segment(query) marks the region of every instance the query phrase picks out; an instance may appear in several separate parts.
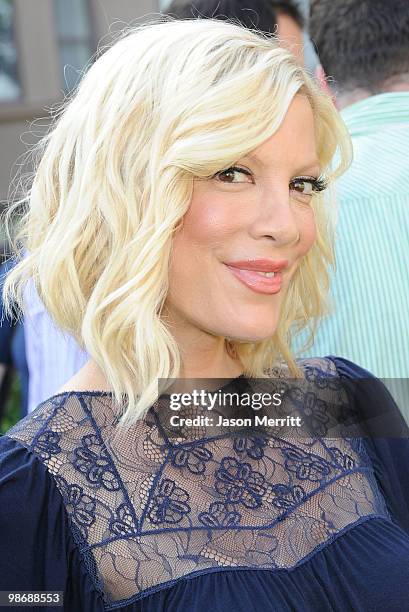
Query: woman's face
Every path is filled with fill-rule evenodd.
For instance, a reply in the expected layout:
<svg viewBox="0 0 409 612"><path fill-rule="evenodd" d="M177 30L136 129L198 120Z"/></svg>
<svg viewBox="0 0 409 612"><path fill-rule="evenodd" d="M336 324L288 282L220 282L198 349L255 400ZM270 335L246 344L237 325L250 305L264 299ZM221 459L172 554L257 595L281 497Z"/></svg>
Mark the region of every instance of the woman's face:
<svg viewBox="0 0 409 612"><path fill-rule="evenodd" d="M283 299L299 262L312 246L317 235L310 194L320 173L316 150L313 113L307 97L296 94L278 131L247 156L240 159L232 169L221 172L210 180L195 180L190 206L174 239L166 307L167 315L178 328L244 341L260 341L272 336L276 328Z"/></svg>

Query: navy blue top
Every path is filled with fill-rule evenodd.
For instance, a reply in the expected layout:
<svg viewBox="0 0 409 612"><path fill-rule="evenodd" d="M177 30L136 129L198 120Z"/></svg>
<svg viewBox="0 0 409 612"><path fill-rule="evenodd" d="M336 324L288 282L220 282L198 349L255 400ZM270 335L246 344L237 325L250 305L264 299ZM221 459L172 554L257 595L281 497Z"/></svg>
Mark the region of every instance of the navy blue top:
<svg viewBox="0 0 409 612"><path fill-rule="evenodd" d="M54 395L0 438L0 590L64 591L64 610L71 612L113 610L125 612L230 612L318 612L322 611L401 612L409 608L409 438L333 438L285 439L275 436L232 434L178 441L167 437L153 409L122 440L112 437L117 416L108 392L71 392ZM302 367L322 381L316 386L323 390L322 379L369 377L368 372L345 360L333 357L304 361ZM402 419L384 386L374 378L373 395L359 398L363 412L371 412L371 402L380 402L389 409L391 418ZM57 607L24 607L24 610L62 610ZM321 400L304 399L312 411Z"/></svg>

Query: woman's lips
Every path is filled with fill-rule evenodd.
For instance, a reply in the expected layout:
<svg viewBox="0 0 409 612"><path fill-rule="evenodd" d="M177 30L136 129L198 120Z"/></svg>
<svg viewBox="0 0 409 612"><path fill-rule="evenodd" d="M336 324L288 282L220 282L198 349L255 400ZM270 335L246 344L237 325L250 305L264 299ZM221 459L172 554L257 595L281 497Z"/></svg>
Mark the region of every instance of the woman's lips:
<svg viewBox="0 0 409 612"><path fill-rule="evenodd" d="M235 277L250 289L258 293L267 294L274 294L280 292L282 285L282 272L280 271L274 272L274 276L266 276L256 271L238 268L225 264L226 266Z"/></svg>

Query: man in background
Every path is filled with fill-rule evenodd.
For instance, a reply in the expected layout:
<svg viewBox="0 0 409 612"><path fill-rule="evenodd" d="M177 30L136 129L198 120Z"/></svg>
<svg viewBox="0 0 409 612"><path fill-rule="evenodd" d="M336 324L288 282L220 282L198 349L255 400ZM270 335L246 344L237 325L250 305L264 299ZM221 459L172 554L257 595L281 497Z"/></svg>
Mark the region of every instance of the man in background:
<svg viewBox="0 0 409 612"><path fill-rule="evenodd" d="M351 134L354 151L354 160L350 169L337 183L339 213L336 254L337 269L332 282L333 313L320 323L313 348L303 355L321 355L336 354L350 359L384 379L397 378L403 388L409 375L409 88L409 3L402 0L310 0L310 36L318 52L323 72L328 76L327 85ZM404 412L409 415L409 406L400 404Z"/></svg>
<svg viewBox="0 0 409 612"><path fill-rule="evenodd" d="M272 0L269 2L276 14L277 26L277 33L283 45L295 54L300 65L304 65L304 41L305 19L303 14L300 9L298 4L291 0Z"/></svg>
<svg viewBox="0 0 409 612"><path fill-rule="evenodd" d="M229 19L238 21L247 28L256 28L268 33L277 34L280 39L282 45L292 52L296 56L299 63L304 65L303 33L305 22L304 16L297 3L291 0L173 0L167 9L166 13L180 19L195 18L199 17L204 18Z"/></svg>
<svg viewBox="0 0 409 612"><path fill-rule="evenodd" d="M26 354L29 373L29 380L27 406L29 412L35 409L39 404L52 395L80 370L89 358L88 354L80 348L74 338L67 333L63 333L53 322L37 292L33 281L30 278L24 290L24 300L26 308L24 322Z"/></svg>

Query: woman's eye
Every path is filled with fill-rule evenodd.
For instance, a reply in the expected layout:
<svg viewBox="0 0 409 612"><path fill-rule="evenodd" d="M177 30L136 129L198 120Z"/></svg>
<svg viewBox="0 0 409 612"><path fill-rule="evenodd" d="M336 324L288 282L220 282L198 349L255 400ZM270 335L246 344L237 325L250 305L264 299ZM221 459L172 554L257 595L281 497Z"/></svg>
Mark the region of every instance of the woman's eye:
<svg viewBox="0 0 409 612"><path fill-rule="evenodd" d="M313 187L312 183L306 180L296 179L290 182L290 189L304 195L312 195L313 193Z"/></svg>
<svg viewBox="0 0 409 612"><path fill-rule="evenodd" d="M304 195L312 196L313 194L324 190L327 186L326 180L320 179L304 177L294 178L290 183L290 189Z"/></svg>
<svg viewBox="0 0 409 612"><path fill-rule="evenodd" d="M220 181L226 183L252 183L252 177L251 173L247 170L243 168L236 167L232 167L218 173L214 176Z"/></svg>

